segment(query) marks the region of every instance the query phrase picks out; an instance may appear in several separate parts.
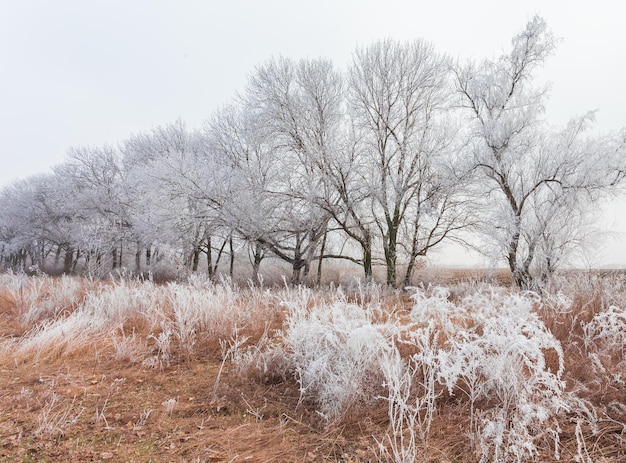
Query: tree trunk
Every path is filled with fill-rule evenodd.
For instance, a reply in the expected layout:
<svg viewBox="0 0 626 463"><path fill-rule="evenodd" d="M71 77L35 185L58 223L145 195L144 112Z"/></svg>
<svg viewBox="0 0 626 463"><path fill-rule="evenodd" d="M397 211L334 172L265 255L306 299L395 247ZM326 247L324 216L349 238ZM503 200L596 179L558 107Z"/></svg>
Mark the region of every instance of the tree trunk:
<svg viewBox="0 0 626 463"><path fill-rule="evenodd" d="M39 247L39 266L42 271L44 270L45 266L45 260L46 256L45 251L45 244L41 243Z"/></svg>
<svg viewBox="0 0 626 463"><path fill-rule="evenodd" d="M530 270L530 266L533 259L533 253L529 251L529 255L525 260L523 264L518 264L518 252L520 236L520 232L516 232L511 239L509 247L509 253L507 258L510 270L511 270L513 281L518 288L526 290L533 288L534 282Z"/></svg>
<svg viewBox="0 0 626 463"><path fill-rule="evenodd" d="M65 252L63 270L63 274L67 274L66 275L71 273L71 268L73 260L73 249L68 245L66 248Z"/></svg>
<svg viewBox="0 0 626 463"><path fill-rule="evenodd" d="M320 256L318 261L316 281L316 285L319 287L321 285L322 273L322 269L323 257L325 250L328 231L327 228L324 233L321 245L319 254Z"/></svg>
<svg viewBox="0 0 626 463"><path fill-rule="evenodd" d="M302 243L301 238L298 234L296 237L296 243L294 247L294 256L292 262L292 274L290 282L292 286L298 286L301 282L301 271L304 266L304 262L302 258L301 247Z"/></svg>
<svg viewBox="0 0 626 463"><path fill-rule="evenodd" d="M263 248L261 244L255 242L254 247L254 253L252 265L253 273L253 282L260 284L261 282L259 274L260 265L262 261L263 257Z"/></svg>
<svg viewBox="0 0 626 463"><path fill-rule="evenodd" d="M58 246L57 244L55 253L54 266L55 270L57 269L61 251L61 246Z"/></svg>
<svg viewBox="0 0 626 463"><path fill-rule="evenodd" d="M232 280L234 273L234 258L235 260L234 251L233 240L232 233L229 237L229 241L230 259L229 271L229 275L231 279Z"/></svg>
<svg viewBox="0 0 626 463"><path fill-rule="evenodd" d="M81 253L80 249L77 249L75 254L75 258L73 259L72 266L72 273L75 273L78 261L80 257Z"/></svg>
<svg viewBox="0 0 626 463"><path fill-rule="evenodd" d="M369 283L373 281L372 256L372 250L371 235L368 233L365 238L365 241L363 247L363 262L364 274L366 282Z"/></svg>
<svg viewBox="0 0 626 463"><path fill-rule="evenodd" d="M217 253L214 265L213 264L211 277L213 280L217 274L217 269L227 243L229 241L227 237L222 243Z"/></svg>
<svg viewBox="0 0 626 463"><path fill-rule="evenodd" d="M516 268L513 272L512 276L515 283L520 289L528 290L533 288L533 279L531 274L529 270L524 268Z"/></svg>
<svg viewBox="0 0 626 463"><path fill-rule="evenodd" d="M201 250L199 246L193 250L192 255L192 272L197 272L199 263L199 257Z"/></svg>
<svg viewBox="0 0 626 463"><path fill-rule="evenodd" d="M403 282L403 284L405 287L410 285L411 281L412 274L415 266L415 258L411 258L408 263Z"/></svg>
<svg viewBox="0 0 626 463"><path fill-rule="evenodd" d="M293 261L292 268L292 274L291 278L290 283L293 286L298 286L301 282L301 271L303 267L303 261L300 259L298 259Z"/></svg>
<svg viewBox="0 0 626 463"><path fill-rule="evenodd" d="M410 286L411 282L412 274L416 266L416 263L417 257L426 255L425 251L416 254L410 258L406 271L404 279L404 286Z"/></svg>
<svg viewBox="0 0 626 463"><path fill-rule="evenodd" d="M138 245L137 248L135 256L135 270L138 275L141 271L141 261L142 249L140 245Z"/></svg>
<svg viewBox="0 0 626 463"><path fill-rule="evenodd" d="M151 262L152 254L151 247L149 244L146 249L145 258L146 262L146 266L151 266Z"/></svg>
<svg viewBox="0 0 626 463"><path fill-rule="evenodd" d="M213 280L214 274L212 260L212 246L211 237L207 235L206 240L206 245L207 265L208 277Z"/></svg>
<svg viewBox="0 0 626 463"><path fill-rule="evenodd" d="M114 247L112 251L112 268L114 271L117 267L118 269L118 251L117 247Z"/></svg>
<svg viewBox="0 0 626 463"><path fill-rule="evenodd" d="M397 242L397 227L391 225L388 230L387 242L384 247L385 260L386 266L386 285L395 287L396 283L396 268L397 254L396 250Z"/></svg>

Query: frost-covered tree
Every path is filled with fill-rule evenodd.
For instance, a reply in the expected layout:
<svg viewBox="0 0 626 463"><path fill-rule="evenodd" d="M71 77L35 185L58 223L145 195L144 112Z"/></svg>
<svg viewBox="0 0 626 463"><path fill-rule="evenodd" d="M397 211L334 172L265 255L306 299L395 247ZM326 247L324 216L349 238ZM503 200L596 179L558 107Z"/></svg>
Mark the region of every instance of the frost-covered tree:
<svg viewBox="0 0 626 463"><path fill-rule="evenodd" d="M270 60L256 68L249 81L244 98L244 107L253 119L261 137L276 161L282 166L275 180L276 189L271 191L275 205L273 211L276 227L273 233L257 239L276 255L292 265L292 283L298 283L307 277L313 260L319 257L319 249L326 235L330 218L328 212L320 205L331 193L325 174L329 167L328 159L335 155L338 135L342 119L342 78L329 61L323 59L295 61L282 58Z"/></svg>
<svg viewBox="0 0 626 463"><path fill-rule="evenodd" d="M326 159L325 180L329 188L330 194L320 199L320 204L329 214L350 243L356 243L361 252L361 259L353 258L344 252L338 255L331 255L331 257L338 257L350 260L362 266L365 280L371 281L373 276L375 224L372 212L372 199L369 187L363 179L368 178L368 167L362 162L359 150L359 141L353 129L347 124L344 129L343 141L333 156Z"/></svg>
<svg viewBox="0 0 626 463"><path fill-rule="evenodd" d="M398 255L402 249L406 253L408 266L405 282L409 279L415 260L463 225L463 215L459 206L459 180L450 179L449 157L454 150L456 139L456 131L449 118L450 77L448 60L436 52L430 43L419 40L403 44L386 39L356 51L349 72L349 103L355 127L359 137L359 162L365 175L362 180L367 187L372 218L382 244L387 273L387 284L396 285Z"/></svg>
<svg viewBox="0 0 626 463"><path fill-rule="evenodd" d="M76 147L69 149L66 161L53 169L55 176L71 190L77 231L75 246L84 257L89 272L102 270L101 258L107 254L111 254L112 268L121 267L121 259L124 246L133 236L128 207L128 202L123 189L123 174L120 155L111 145L102 147Z"/></svg>
<svg viewBox="0 0 626 463"><path fill-rule="evenodd" d="M0 228L4 248L3 253L9 264L14 267L20 268L27 265L26 257L30 257L30 265L36 265L43 269L46 257L51 251L55 252L55 265L62 254L64 256L63 269L64 273L71 273L78 254L77 243L80 232L80 224L83 218L77 204L77 198L72 185L55 174L42 174L23 179L4 189L0 197L2 217Z"/></svg>
<svg viewBox="0 0 626 463"><path fill-rule="evenodd" d="M522 32L513 38L511 51L495 61L486 60L479 65L469 64L456 69L457 90L471 128L471 148L467 153L467 167L474 177L474 193L479 203L475 213L482 219L483 226L480 230L488 244L484 249L507 261L517 286L526 287L534 285L539 277L549 274L577 241L587 222L586 215L601 196L624 178L624 143L626 131L613 136L594 137L587 135L585 130L593 118L589 115L574 119L563 130L552 130L543 118L547 88L533 86L533 75L555 48L556 41L543 19L535 16Z"/></svg>
<svg viewBox="0 0 626 463"><path fill-rule="evenodd" d="M148 132L134 135L125 142L123 148L126 183L125 187L132 198L133 222L144 238L146 245L158 244L170 249L174 256L181 259L181 264L193 271L198 269L200 254L206 254L209 275L214 275L215 267L212 261L212 237L219 232L219 219L216 209L218 205L214 198L213 161L206 149L206 144L199 132L188 130L182 120L162 127L157 127Z"/></svg>
<svg viewBox="0 0 626 463"><path fill-rule="evenodd" d="M205 125L205 137L208 150L212 152L221 173L219 182L221 202L219 210L221 220L229 228L247 245L253 272L253 281L259 281L259 268L268 251L267 242L279 242L279 238L276 234L277 227L275 209L279 206L274 199L274 191L281 191L277 182L282 165L262 136L253 117L238 104L234 103L215 112Z"/></svg>
<svg viewBox="0 0 626 463"><path fill-rule="evenodd" d="M19 180L3 188L0 194L0 251L6 267L20 269L28 265L37 265L42 269L47 247L55 245L46 240L45 234L47 218L43 213L45 209L42 203L45 198L44 187L50 180L50 175L41 175ZM30 263L26 260L30 256Z"/></svg>

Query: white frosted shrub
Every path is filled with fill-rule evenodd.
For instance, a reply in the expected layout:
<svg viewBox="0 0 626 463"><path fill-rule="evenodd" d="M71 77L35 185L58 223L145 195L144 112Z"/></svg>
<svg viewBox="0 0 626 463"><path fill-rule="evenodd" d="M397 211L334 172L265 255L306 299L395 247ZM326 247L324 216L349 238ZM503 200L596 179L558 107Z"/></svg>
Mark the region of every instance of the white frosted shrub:
<svg viewBox="0 0 626 463"><path fill-rule="evenodd" d="M1 286L7 288L14 298L17 309L21 316L21 322L27 326L45 319L65 315L80 302L81 294L81 284L80 280L65 275L59 278L51 278L45 275L29 277L23 274L16 275L8 274L3 276Z"/></svg>
<svg viewBox="0 0 626 463"><path fill-rule="evenodd" d="M434 286L427 290L420 288L411 288L414 292L411 298L415 301L411 313L411 317L417 321L429 320L433 318L440 319L447 318L451 312L457 311L458 307L448 300L450 293L448 289L440 286Z"/></svg>
<svg viewBox="0 0 626 463"><path fill-rule="evenodd" d="M430 427L436 410L436 401L440 394L436 388L437 379L440 369L440 360L438 356L438 340L440 331L435 328L432 320L426 327L405 327L401 342L418 351L405 359L401 358L399 351L395 347L388 352L381 365L385 380L384 385L387 390L388 414L390 425L390 431L386 436L384 442L379 442L380 459L397 463L414 463L420 456L422 461L428 461Z"/></svg>
<svg viewBox="0 0 626 463"><path fill-rule="evenodd" d="M171 331L177 339L181 349L189 353L193 347L196 341L196 332L203 323L204 311L210 310L211 306L202 304L206 301L205 289L199 289L174 283L171 283L167 285L166 296L172 308L172 321L167 323L168 329L164 328L163 332Z"/></svg>
<svg viewBox="0 0 626 463"><path fill-rule="evenodd" d="M583 324L584 342L586 348L604 354L618 354L623 356L626 346L626 310L614 305L605 310L595 315L589 323Z"/></svg>
<svg viewBox="0 0 626 463"><path fill-rule="evenodd" d="M391 339L388 326L372 323L368 313L359 306L340 301L317 305L310 309L300 304L291 306L284 335L284 345L292 360L293 368L300 386L301 398L311 400L317 404L320 414L328 420L337 419L352 404L358 401L372 401L382 382L381 363L391 348Z"/></svg>
<svg viewBox="0 0 626 463"><path fill-rule="evenodd" d="M77 278L64 275L59 278L50 279L49 284L50 286L48 291L47 300L48 305L56 312L66 310L76 306L80 302L82 295L82 290L84 282Z"/></svg>
<svg viewBox="0 0 626 463"><path fill-rule="evenodd" d="M0 273L0 290L8 290L12 293L19 288L28 277L27 275L23 274L16 274L10 271L4 273Z"/></svg>
<svg viewBox="0 0 626 463"><path fill-rule="evenodd" d="M115 352L115 358L118 360L125 360L131 363L136 363L143 359L148 351L146 341L133 330L132 334L128 335L125 333L122 327L119 328L119 334L115 333L111 334L111 339Z"/></svg>
<svg viewBox="0 0 626 463"><path fill-rule="evenodd" d="M37 325L23 336L19 341L16 352L22 354L35 351L35 360L43 353L52 349L65 349L69 351L81 348L99 338L110 326L110 330L115 329L115 325L110 324L105 314L77 309L67 317L55 320L46 320Z"/></svg>
<svg viewBox="0 0 626 463"><path fill-rule="evenodd" d="M372 309L381 307L384 301L389 295L389 288L373 282L365 282L360 279L354 279L347 288L347 292L353 292L356 297L356 301L358 305ZM341 292L342 290L340 286L337 290Z"/></svg>
<svg viewBox="0 0 626 463"><path fill-rule="evenodd" d="M35 352L37 356L49 350L64 350L68 352L105 338L114 340L116 349L122 345L117 337L110 337L128 322L145 322L151 340L159 339L160 334L167 332L168 346L172 341L186 354L191 353L200 332L203 336L229 339L238 328L246 325L254 310L254 306L246 303L242 291L235 291L230 284L216 284L198 279L187 285L172 283L165 286L159 286L149 282L138 283L120 279L110 284L99 285L92 290L83 291L78 280L69 277L59 278L14 276L3 280L15 298L24 322L31 328L18 340L3 343L2 350L11 350L20 354ZM161 346L157 344L159 358L163 357Z"/></svg>
<svg viewBox="0 0 626 463"><path fill-rule="evenodd" d="M433 322L446 333L451 333L458 329L458 325L462 320L466 320L468 316L466 309L462 306L458 306L449 300L450 293L448 289L440 286L434 286L427 291L420 288L411 288L415 291L411 298L415 301L410 314L411 321L418 324L423 325Z"/></svg>
<svg viewBox="0 0 626 463"><path fill-rule="evenodd" d="M551 419L566 407L564 396L564 382L560 379L563 372L563 353L560 343L547 329L532 309L538 298L533 294L504 295L493 293L491 295L477 294L462 301L468 306L475 324L470 328L460 329L449 338L439 354L441 363L440 380L448 389L451 394L461 393L469 398L471 410L470 423L472 435L478 437L482 453L481 461L524 461L537 455L535 436L545 432L557 436L557 431L551 428ZM555 371L551 371L546 362L545 354L549 350L558 355L558 365ZM485 408L476 409L479 399Z"/></svg>
<svg viewBox="0 0 626 463"><path fill-rule="evenodd" d="M611 386L617 390L625 390L626 366L626 310L614 305L612 305L605 310L596 314L590 322L582 324L584 345L592 368L596 375L598 386L604 380ZM614 400L608 407L619 416L626 416L626 400Z"/></svg>

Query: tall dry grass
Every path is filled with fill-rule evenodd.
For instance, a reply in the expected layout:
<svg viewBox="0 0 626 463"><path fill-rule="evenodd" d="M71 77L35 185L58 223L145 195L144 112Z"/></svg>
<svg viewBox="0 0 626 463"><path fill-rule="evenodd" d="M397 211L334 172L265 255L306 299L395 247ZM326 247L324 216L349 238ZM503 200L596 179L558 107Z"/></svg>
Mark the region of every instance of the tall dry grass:
<svg viewBox="0 0 626 463"><path fill-rule="evenodd" d="M518 291L475 279L445 287L432 284L402 292L375 285L332 286L324 290L284 287L238 286L227 280L216 283L196 276L185 283L158 284L119 279L100 283L68 278L30 277L0 274L0 291L11 307L7 317L12 317L0 340L1 361L6 365L80 355L108 355L113 359L147 369L166 369L185 362L216 361L220 366L214 388L207 396L217 398L223 371L227 370L263 387L297 387L299 398L290 412L310 411L311 427L343 426L365 420L378 423L378 434L371 438L371 459L382 461L473 461L477 462L540 461L589 461L626 458L626 283L622 275L568 275L557 278L543 294ZM74 409L66 417L52 401L42 429L71 426ZM458 433L447 438L441 432L453 418Z"/></svg>

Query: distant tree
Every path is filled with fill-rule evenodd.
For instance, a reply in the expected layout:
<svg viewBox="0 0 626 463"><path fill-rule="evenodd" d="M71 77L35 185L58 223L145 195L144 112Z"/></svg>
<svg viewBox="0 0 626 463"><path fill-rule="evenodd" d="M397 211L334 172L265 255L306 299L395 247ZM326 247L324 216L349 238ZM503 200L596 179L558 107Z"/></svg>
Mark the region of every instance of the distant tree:
<svg viewBox="0 0 626 463"><path fill-rule="evenodd" d="M205 137L207 148L215 157L220 179L215 181L219 186L219 214L224 226L234 231L237 237L248 247L253 273L253 281L260 282L259 270L261 263L266 256L268 248L266 243L271 242L279 243L277 216L275 209L279 206L274 199L274 191L281 191L278 182L279 174L283 166L259 131L257 123L249 112L245 111L240 104L233 103L215 112L205 123Z"/></svg>
<svg viewBox="0 0 626 463"><path fill-rule="evenodd" d="M71 273L79 251L77 245L82 217L80 209L77 208L76 197L71 185L56 174L41 174L18 181L3 190L0 196L0 200L2 216L0 230L4 244L4 253L13 268L24 268L27 263L26 257L30 257L31 265L36 265L43 269L46 257L51 251L56 251L55 265L63 252L64 260L62 269L64 273Z"/></svg>
<svg viewBox="0 0 626 463"><path fill-rule="evenodd" d="M552 273L563 257L579 244L588 223L586 219L590 210L600 197L623 180L625 174L624 141L626 132L602 137L586 136L585 130L594 119L591 114L573 120L561 131L550 129L543 117L547 89L532 86L533 75L555 48L556 41L543 19L535 16L522 32L513 38L511 52L494 61L485 61L479 65L469 64L456 69L457 90L471 126L471 148L467 153L467 169L474 177L474 193L478 206L474 212L483 219L480 231L487 241L484 250L506 260L517 285L525 288L532 287Z"/></svg>
<svg viewBox="0 0 626 463"><path fill-rule="evenodd" d="M42 205L44 186L50 180L50 175L39 175L16 181L2 189L0 193L0 240L2 257L6 267L16 270L24 269L28 265L37 265L43 270L44 258L50 249L46 250L47 246L55 246L47 239L46 228L46 216L41 213L45 211ZM30 263L27 261L30 256Z"/></svg>
<svg viewBox="0 0 626 463"><path fill-rule="evenodd" d="M104 255L111 254L112 268L121 267L122 249L134 236L128 208L128 203L123 186L123 174L120 155L112 146L103 147L74 147L69 150L66 161L53 169L55 176L72 191L71 200L74 210L77 232L75 246L84 256L88 272L100 272L104 270L100 260Z"/></svg>
<svg viewBox="0 0 626 463"><path fill-rule="evenodd" d="M209 276L213 276L218 265L212 261L213 246L212 239L221 230L216 209L218 205L214 200L213 161L200 132L188 130L181 120L162 127L157 127L146 133L135 134L125 141L122 148L125 173L125 186L128 197L133 198L131 205L134 224L146 243L158 243L180 253L182 265L192 271L198 270L199 258L203 252L206 256ZM229 238L223 237L225 243Z"/></svg>
<svg viewBox="0 0 626 463"><path fill-rule="evenodd" d="M368 165L363 162L359 150L359 140L351 126L346 124L343 135L343 140L336 152L325 160L326 167L324 172L325 180L330 189L330 194L320 199L320 206L325 209L348 239L349 242L355 243L359 246L361 253L361 259L352 258L344 253L331 256L351 260L363 267L365 281L372 281L373 276L375 224L372 213L372 198L370 189L364 179L369 177Z"/></svg>

